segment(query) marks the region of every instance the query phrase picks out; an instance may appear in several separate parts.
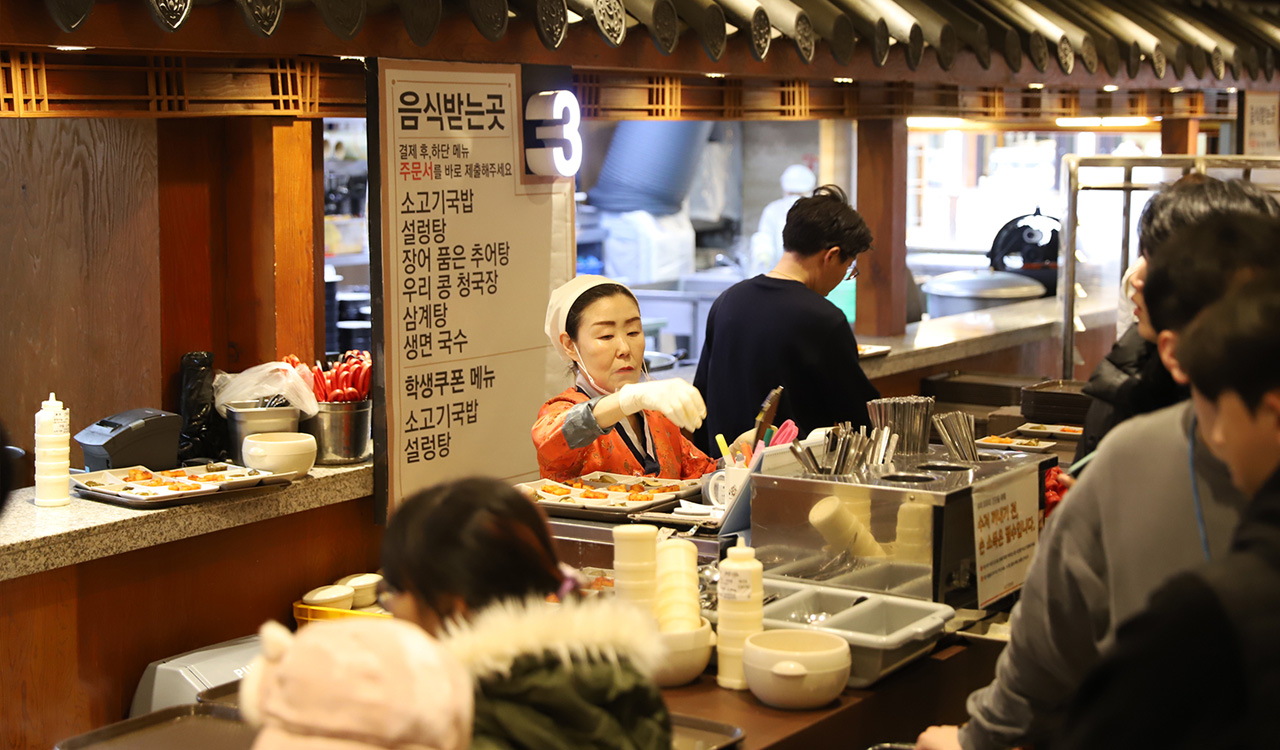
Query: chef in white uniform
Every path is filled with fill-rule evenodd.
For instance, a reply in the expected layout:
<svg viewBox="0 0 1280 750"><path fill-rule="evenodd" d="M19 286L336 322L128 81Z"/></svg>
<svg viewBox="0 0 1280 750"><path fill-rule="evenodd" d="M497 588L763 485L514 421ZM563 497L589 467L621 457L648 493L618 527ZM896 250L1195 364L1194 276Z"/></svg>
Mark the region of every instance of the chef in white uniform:
<svg viewBox="0 0 1280 750"><path fill-rule="evenodd" d="M751 275L765 273L772 269L783 256L782 232L788 212L796 200L812 193L816 186L816 174L803 164L793 164L784 171L780 181L785 196L768 204L763 210L757 232L751 238Z"/></svg>

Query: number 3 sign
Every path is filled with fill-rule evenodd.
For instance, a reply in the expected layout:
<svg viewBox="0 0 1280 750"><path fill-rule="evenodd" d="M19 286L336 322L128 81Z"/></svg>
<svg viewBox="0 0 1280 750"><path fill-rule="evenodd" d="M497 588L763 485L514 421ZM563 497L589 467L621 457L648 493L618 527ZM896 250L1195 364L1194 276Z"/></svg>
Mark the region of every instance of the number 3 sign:
<svg viewBox="0 0 1280 750"><path fill-rule="evenodd" d="M579 132L580 112L578 101L572 92L561 90L540 93L531 97L526 106L525 117L527 121L550 123L536 127L536 138L549 145L536 148L526 148L527 165L534 174L557 177L572 177L577 173L582 161L582 140ZM564 143L547 143L558 141Z"/></svg>

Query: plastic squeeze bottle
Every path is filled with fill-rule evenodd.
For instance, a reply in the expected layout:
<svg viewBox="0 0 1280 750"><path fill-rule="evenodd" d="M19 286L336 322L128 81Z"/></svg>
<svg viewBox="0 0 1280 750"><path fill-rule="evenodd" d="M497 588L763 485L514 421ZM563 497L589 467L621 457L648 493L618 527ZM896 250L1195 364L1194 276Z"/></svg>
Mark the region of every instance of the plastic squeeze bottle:
<svg viewBox="0 0 1280 750"><path fill-rule="evenodd" d="M42 408L35 416L35 487L36 491L35 504L42 507L66 506L70 503L69 442L69 412L51 391L48 399L42 403Z"/></svg>
<svg viewBox="0 0 1280 750"><path fill-rule="evenodd" d="M747 636L763 630L763 566L755 557L754 549L746 545L743 538L739 537L736 546L730 548L726 558L719 563L717 644L718 662L717 684L723 688L739 690L747 689L742 660L743 647Z"/></svg>

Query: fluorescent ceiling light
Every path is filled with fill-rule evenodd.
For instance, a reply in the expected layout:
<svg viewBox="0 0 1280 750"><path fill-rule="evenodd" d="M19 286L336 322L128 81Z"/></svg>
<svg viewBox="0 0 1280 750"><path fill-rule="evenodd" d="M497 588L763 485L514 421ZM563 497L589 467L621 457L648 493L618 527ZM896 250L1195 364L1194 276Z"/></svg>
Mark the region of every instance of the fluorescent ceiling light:
<svg viewBox="0 0 1280 750"><path fill-rule="evenodd" d="M725 78L726 74L722 73L705 73L705 77L714 79Z"/></svg>
<svg viewBox="0 0 1280 750"><path fill-rule="evenodd" d="M1147 117L1133 116L1119 116L1117 117L1106 117L1102 118L1102 126L1115 128L1126 127L1143 127L1151 124L1151 119Z"/></svg>
<svg viewBox="0 0 1280 750"><path fill-rule="evenodd" d="M1168 93L1180 93L1184 91L1184 87L1176 86L1177 87L1172 87L1168 89Z"/></svg>
<svg viewBox="0 0 1280 750"><path fill-rule="evenodd" d="M1225 91L1230 94L1234 94L1238 91L1237 87L1230 87Z"/></svg>
<svg viewBox="0 0 1280 750"><path fill-rule="evenodd" d="M91 50L94 47L86 46L62 45L54 45L52 48L58 51L67 52L78 52Z"/></svg>
<svg viewBox="0 0 1280 750"><path fill-rule="evenodd" d="M942 130L952 130L965 128L969 125L968 121L961 118L947 117L907 117L907 125L909 129Z"/></svg>
<svg viewBox="0 0 1280 750"><path fill-rule="evenodd" d="M854 83L854 79L847 77L837 77L833 78L833 82L840 84L850 84Z"/></svg>
<svg viewBox="0 0 1280 750"><path fill-rule="evenodd" d="M1027 88L1034 90L1040 90L1045 88L1045 83L1029 83Z"/></svg>
<svg viewBox="0 0 1280 750"><path fill-rule="evenodd" d="M1109 93L1118 91L1119 89L1118 85L1110 84L1103 86L1103 91Z"/></svg>
<svg viewBox="0 0 1280 750"><path fill-rule="evenodd" d="M1143 127L1151 124L1152 120L1147 117L1061 117L1056 119L1056 126L1064 128L1124 128Z"/></svg>
<svg viewBox="0 0 1280 750"><path fill-rule="evenodd" d="M1102 127L1102 117L1060 117L1055 120L1056 126L1067 128L1079 128Z"/></svg>

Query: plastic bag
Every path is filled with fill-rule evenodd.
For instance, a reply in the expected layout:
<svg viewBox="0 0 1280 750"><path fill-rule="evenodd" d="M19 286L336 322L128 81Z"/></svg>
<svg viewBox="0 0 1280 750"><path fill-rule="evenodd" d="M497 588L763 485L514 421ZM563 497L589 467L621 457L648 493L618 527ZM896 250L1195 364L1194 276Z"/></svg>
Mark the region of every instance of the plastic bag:
<svg viewBox="0 0 1280 750"><path fill-rule="evenodd" d="M314 416L319 410L309 370L306 381L297 369L284 362L274 361L252 367L237 375L219 373L214 382L215 405L219 414L225 417L227 403L239 401L255 401L260 398L269 398L276 395L283 396L307 418Z"/></svg>

